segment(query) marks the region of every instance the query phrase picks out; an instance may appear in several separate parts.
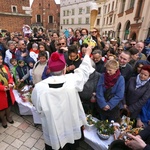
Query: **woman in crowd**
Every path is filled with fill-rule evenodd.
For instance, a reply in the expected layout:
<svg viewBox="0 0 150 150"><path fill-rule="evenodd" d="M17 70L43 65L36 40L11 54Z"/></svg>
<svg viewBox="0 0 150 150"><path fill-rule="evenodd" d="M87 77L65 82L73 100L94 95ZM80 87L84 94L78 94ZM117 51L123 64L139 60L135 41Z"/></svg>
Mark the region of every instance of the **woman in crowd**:
<svg viewBox="0 0 150 150"><path fill-rule="evenodd" d="M55 41L58 41L59 35L57 32L53 32L51 40L50 47L51 53L56 52L54 51L58 51L57 50L55 46Z"/></svg>
<svg viewBox="0 0 150 150"><path fill-rule="evenodd" d="M0 94L1 98L0 107L0 117L2 124L3 127L6 128L7 128L7 121L12 124L15 122L13 121L11 116L10 115L11 105L13 105L15 101L15 98L12 90L13 88L13 79L10 72L9 71L8 67L5 65L3 65L3 59L1 53L0 56Z"/></svg>
<svg viewBox="0 0 150 150"><path fill-rule="evenodd" d="M140 112L143 106L148 100L150 97L150 65L144 65L141 69L140 73L136 76L138 77L132 77L129 81L126 88L125 93L125 103L124 107L128 109L130 113L132 119L136 119Z"/></svg>
<svg viewBox="0 0 150 150"><path fill-rule="evenodd" d="M140 73L141 69L144 65L148 65L148 63L144 60L141 60L137 61L137 62L134 67L133 76L134 77L135 77Z"/></svg>
<svg viewBox="0 0 150 150"><path fill-rule="evenodd" d="M41 52L45 51L47 55L48 60L50 56L50 54L51 54L49 49L47 45L45 44L47 43L41 42L37 45L39 46L38 50L39 48L39 52Z"/></svg>
<svg viewBox="0 0 150 150"><path fill-rule="evenodd" d="M8 41L7 46L8 44L8 51L7 49L5 53L5 57L4 61L9 67L10 68L14 67L13 66L10 62L10 59L15 58L16 46L15 47L16 43L13 41Z"/></svg>
<svg viewBox="0 0 150 150"><path fill-rule="evenodd" d="M33 79L33 84L35 84L41 81L42 79L42 74L45 68L46 65L47 67L47 53L44 51L43 51L39 53L39 61L37 61L34 65L32 72L33 77L32 75Z"/></svg>
<svg viewBox="0 0 150 150"><path fill-rule="evenodd" d="M100 48L102 50L103 49L105 44L102 42L101 41L100 34L98 29L94 27L91 31L90 33L91 33L92 38L97 44L98 48Z"/></svg>
<svg viewBox="0 0 150 150"><path fill-rule="evenodd" d="M75 38L77 38L78 43L81 38L81 33L79 29L76 29L75 32Z"/></svg>
<svg viewBox="0 0 150 150"><path fill-rule="evenodd" d="M120 119L120 109L119 104L123 98L124 94L125 84L124 77L120 74L119 67L119 63L115 60L108 60L105 66L106 68L106 72L103 74L102 74L100 79L98 83L96 95L99 109L100 116L101 120L105 120L108 119L109 121L113 120L115 121L119 121Z"/></svg>

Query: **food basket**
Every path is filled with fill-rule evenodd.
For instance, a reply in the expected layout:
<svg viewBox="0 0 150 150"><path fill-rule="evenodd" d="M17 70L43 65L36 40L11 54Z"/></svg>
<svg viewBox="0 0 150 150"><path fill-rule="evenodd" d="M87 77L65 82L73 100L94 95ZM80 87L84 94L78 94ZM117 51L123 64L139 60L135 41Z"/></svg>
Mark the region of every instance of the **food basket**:
<svg viewBox="0 0 150 150"><path fill-rule="evenodd" d="M89 131L93 130L94 128L95 130L95 123L99 120L93 117L91 116L93 115L87 115L87 124L85 125L85 129Z"/></svg>
<svg viewBox="0 0 150 150"><path fill-rule="evenodd" d="M100 139L105 140L109 139L110 135L105 134L101 134L98 130L97 132L97 136L98 135Z"/></svg>

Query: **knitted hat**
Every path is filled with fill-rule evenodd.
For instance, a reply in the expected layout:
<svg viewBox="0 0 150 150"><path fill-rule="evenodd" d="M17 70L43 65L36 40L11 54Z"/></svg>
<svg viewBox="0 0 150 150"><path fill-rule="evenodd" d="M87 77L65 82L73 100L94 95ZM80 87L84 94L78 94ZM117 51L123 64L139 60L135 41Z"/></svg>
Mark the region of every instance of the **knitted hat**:
<svg viewBox="0 0 150 150"><path fill-rule="evenodd" d="M38 48L38 44L34 43L32 44L32 48Z"/></svg>
<svg viewBox="0 0 150 150"><path fill-rule="evenodd" d="M55 72L60 71L64 69L66 64L65 60L64 55L57 52L53 52L55 53L52 53L48 63L49 68L51 72Z"/></svg>

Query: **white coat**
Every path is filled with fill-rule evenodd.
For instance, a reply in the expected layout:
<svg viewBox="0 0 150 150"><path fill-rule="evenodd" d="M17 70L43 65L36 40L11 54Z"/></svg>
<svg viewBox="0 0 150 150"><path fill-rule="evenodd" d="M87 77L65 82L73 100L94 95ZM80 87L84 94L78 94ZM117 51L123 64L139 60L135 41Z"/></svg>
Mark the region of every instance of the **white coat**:
<svg viewBox="0 0 150 150"><path fill-rule="evenodd" d="M83 87L85 83L88 79L90 74L94 71L94 68L92 68L90 59L88 55L86 55L83 60L83 61L79 67L74 72L74 73L58 76L53 76L46 79L36 84L34 90L33 88L32 97L32 101L40 115L42 123L42 126L44 138L46 144L52 146L53 149L57 150L61 147L62 149L66 143L74 143L74 140L80 139L81 137L81 132L80 128L81 126L86 124L86 117L79 97L78 92L83 90ZM49 84L57 84L60 83L64 83L62 87L58 88L49 88Z"/></svg>

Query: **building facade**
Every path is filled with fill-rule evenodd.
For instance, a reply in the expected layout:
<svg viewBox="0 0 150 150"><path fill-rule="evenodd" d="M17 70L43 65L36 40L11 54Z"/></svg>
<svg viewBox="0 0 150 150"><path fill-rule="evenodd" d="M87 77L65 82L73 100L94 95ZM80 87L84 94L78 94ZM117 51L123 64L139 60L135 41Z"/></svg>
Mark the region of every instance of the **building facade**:
<svg viewBox="0 0 150 150"><path fill-rule="evenodd" d="M102 35L106 35L111 38L114 38L115 36L115 24L117 15L118 1L116 0L108 0L98 1L99 0L95 1L97 2L98 8L98 13L97 20L95 26L98 28L100 28L100 34Z"/></svg>
<svg viewBox="0 0 150 150"><path fill-rule="evenodd" d="M105 34L109 36L111 38L120 37L120 39L124 40L128 39L132 39L138 41L143 41L148 37L150 36L150 11L149 7L150 5L150 1L148 0L105 0L101 1L101 0L98 2L97 0L98 8L98 14L97 19L96 26L100 28L101 34Z"/></svg>
<svg viewBox="0 0 150 150"><path fill-rule="evenodd" d="M56 4L55 1L56 0L34 0L31 7L32 9L32 17L31 21L32 25L32 28L34 32L38 32L36 31L40 28L42 28L47 31L47 30L52 31L59 31L60 19L60 4Z"/></svg>
<svg viewBox="0 0 150 150"><path fill-rule="evenodd" d="M66 29L70 28L70 27L74 29L81 28L87 28L89 31L90 27L90 14L91 4L91 0L75 0L77 1L69 0L60 0L60 19L61 17L60 26L60 31L62 31L62 32Z"/></svg>
<svg viewBox="0 0 150 150"><path fill-rule="evenodd" d="M131 39L139 41L141 40L145 40L149 35L150 21L150 14L149 16L150 11L149 7L150 5L150 1L148 0L131 0L125 1L127 0L122 0L118 2L119 7L118 12L117 18L116 25L115 27L117 36L119 36L123 39L131 38Z"/></svg>
<svg viewBox="0 0 150 150"><path fill-rule="evenodd" d="M0 30L7 30L9 32L22 32L22 28L24 24L26 24L30 25L31 23L31 10L29 2L29 0L0 0Z"/></svg>

